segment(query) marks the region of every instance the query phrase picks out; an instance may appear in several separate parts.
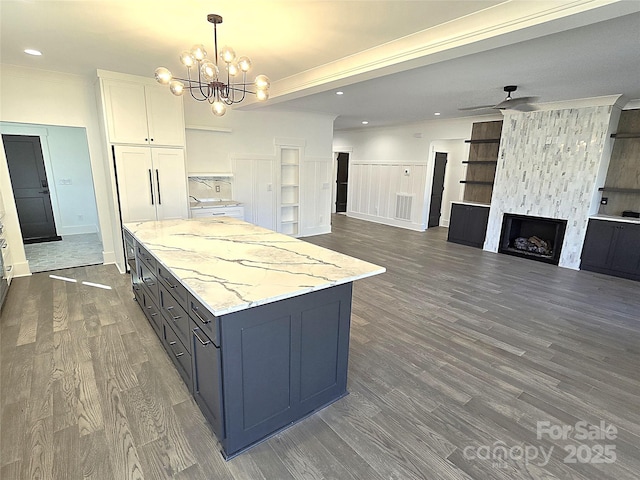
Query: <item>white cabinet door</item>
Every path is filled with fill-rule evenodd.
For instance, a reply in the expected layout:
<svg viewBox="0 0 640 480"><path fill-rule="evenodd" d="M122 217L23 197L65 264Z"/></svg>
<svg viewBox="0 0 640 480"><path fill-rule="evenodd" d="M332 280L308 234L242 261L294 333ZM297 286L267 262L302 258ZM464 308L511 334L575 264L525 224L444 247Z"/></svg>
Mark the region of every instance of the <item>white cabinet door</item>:
<svg viewBox="0 0 640 480"><path fill-rule="evenodd" d="M162 146L184 146L185 142L185 129L184 125L182 97L178 97L174 95L165 87L161 87L145 86L145 93L150 144Z"/></svg>
<svg viewBox="0 0 640 480"><path fill-rule="evenodd" d="M274 190L275 178L273 161L266 159L233 159L234 183L234 199L244 204L244 217L246 221L272 230L276 229L275 194Z"/></svg>
<svg viewBox="0 0 640 480"><path fill-rule="evenodd" d="M102 79L103 98L106 117L107 129L110 143L167 146L176 146L183 147L185 143L185 131L182 98L172 95L168 89L157 86L107 79Z"/></svg>
<svg viewBox="0 0 640 480"><path fill-rule="evenodd" d="M159 148L152 148L153 179L156 187L156 207L158 220L186 218L189 216L187 187L186 178L186 170L184 158L184 151L181 149Z"/></svg>
<svg viewBox="0 0 640 480"><path fill-rule="evenodd" d="M109 141L113 143L136 144L147 144L149 140L144 85L128 82L111 81L104 79L102 84L104 91L104 104Z"/></svg>
<svg viewBox="0 0 640 480"><path fill-rule="evenodd" d="M123 223L152 220L156 220L155 183L150 147L124 146L115 146L116 168L116 174L121 214Z"/></svg>

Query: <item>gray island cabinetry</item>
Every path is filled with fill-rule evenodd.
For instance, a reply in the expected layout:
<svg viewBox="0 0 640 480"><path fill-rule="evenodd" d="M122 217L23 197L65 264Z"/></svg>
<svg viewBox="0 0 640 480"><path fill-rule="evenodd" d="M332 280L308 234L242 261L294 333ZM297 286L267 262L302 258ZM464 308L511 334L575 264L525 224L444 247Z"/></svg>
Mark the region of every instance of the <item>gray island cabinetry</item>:
<svg viewBox="0 0 640 480"><path fill-rule="evenodd" d="M230 458L306 416L346 395L352 284L354 280L382 273L384 268L228 217L208 219L176 220L125 224L124 231L133 289L136 299L220 442L224 458Z"/></svg>

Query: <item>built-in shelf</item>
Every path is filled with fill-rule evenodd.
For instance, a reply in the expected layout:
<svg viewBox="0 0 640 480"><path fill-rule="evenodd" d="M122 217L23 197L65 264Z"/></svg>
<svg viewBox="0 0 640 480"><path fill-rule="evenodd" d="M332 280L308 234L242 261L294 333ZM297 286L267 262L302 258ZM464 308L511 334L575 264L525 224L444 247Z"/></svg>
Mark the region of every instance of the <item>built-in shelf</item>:
<svg viewBox="0 0 640 480"><path fill-rule="evenodd" d="M463 164L497 164L497 160L478 160L476 161L462 161Z"/></svg>
<svg viewBox="0 0 640 480"><path fill-rule="evenodd" d="M491 138L489 139L471 139L465 140L465 143L475 144L490 143L498 143L500 142L500 138Z"/></svg>
<svg viewBox="0 0 640 480"><path fill-rule="evenodd" d="M634 133L615 133L610 135L611 138L621 139L628 138L640 138L640 133L636 132Z"/></svg>
<svg viewBox="0 0 640 480"><path fill-rule="evenodd" d="M479 185L483 185L492 186L493 184L493 182L487 181L475 181L465 180L461 180L460 183L467 184Z"/></svg>
<svg viewBox="0 0 640 480"><path fill-rule="evenodd" d="M626 188L604 187L602 187L597 190L604 192L608 192L627 193L640 193L640 189Z"/></svg>
<svg viewBox="0 0 640 480"><path fill-rule="evenodd" d="M300 168L301 149L297 148L282 147L280 150L280 192L279 199L280 207L278 213L278 231L288 235L298 236L300 233L299 227L300 203Z"/></svg>

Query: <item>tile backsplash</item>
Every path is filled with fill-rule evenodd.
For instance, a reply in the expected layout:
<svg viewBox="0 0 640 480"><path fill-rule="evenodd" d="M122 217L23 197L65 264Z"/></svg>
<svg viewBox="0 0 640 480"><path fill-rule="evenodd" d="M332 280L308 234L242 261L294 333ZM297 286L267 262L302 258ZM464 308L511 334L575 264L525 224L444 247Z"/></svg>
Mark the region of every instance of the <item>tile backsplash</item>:
<svg viewBox="0 0 640 480"><path fill-rule="evenodd" d="M231 178L208 176L198 176L196 177L189 177L188 181L189 195L201 200L232 200L232 185Z"/></svg>

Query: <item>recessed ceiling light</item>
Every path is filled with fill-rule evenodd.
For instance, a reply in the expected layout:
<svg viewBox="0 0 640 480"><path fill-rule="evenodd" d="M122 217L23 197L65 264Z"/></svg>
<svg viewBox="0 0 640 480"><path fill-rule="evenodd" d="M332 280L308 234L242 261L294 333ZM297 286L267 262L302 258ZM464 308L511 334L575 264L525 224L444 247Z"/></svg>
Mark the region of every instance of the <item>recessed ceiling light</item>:
<svg viewBox="0 0 640 480"><path fill-rule="evenodd" d="M338 91L337 90L336 95L342 95L345 93L342 91Z"/></svg>
<svg viewBox="0 0 640 480"><path fill-rule="evenodd" d="M439 112L435 112L434 114L435 116L439 116L442 114Z"/></svg>
<svg viewBox="0 0 640 480"><path fill-rule="evenodd" d="M366 121L363 121L361 123L364 125L366 125L370 122Z"/></svg>
<svg viewBox="0 0 640 480"><path fill-rule="evenodd" d="M36 56L41 56L42 54L43 53L39 51L34 49L25 49L24 52L25 53L29 55Z"/></svg>

